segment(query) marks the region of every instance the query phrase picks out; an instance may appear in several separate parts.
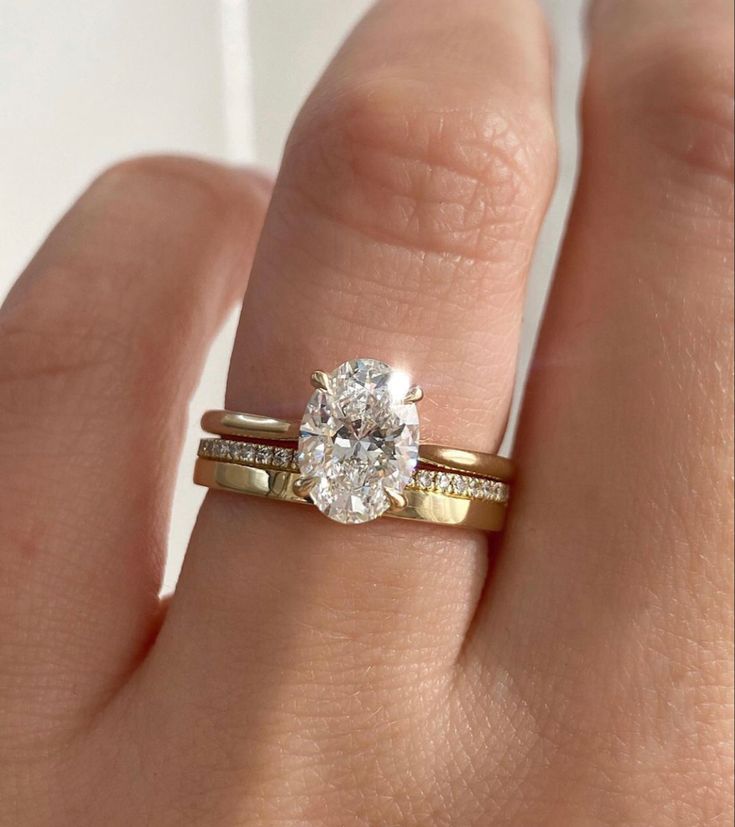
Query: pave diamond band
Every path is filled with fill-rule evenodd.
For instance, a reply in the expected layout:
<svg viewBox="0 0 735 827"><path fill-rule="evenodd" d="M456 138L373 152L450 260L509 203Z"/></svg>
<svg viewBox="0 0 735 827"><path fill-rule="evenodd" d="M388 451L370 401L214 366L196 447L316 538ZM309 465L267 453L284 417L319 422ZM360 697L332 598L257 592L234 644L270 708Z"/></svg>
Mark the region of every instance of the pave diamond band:
<svg viewBox="0 0 735 827"><path fill-rule="evenodd" d="M194 481L208 487L283 500L312 503L327 517L342 524L366 523L384 515L495 531L502 527L513 470L512 461L494 455L448 447L421 441L419 405L424 395L422 388L413 384L405 372L376 359L359 358L345 362L329 373L319 370L311 375L312 392L300 422L231 411L209 411L202 416L202 429L221 438L201 440Z"/></svg>
<svg viewBox="0 0 735 827"><path fill-rule="evenodd" d="M218 438L205 438L200 441L198 452L200 458L257 467L270 468L276 470L299 471L296 457L297 451L292 448L266 444ZM413 474L406 488L416 490L439 493L452 496L503 503L508 502L509 488L507 483L484 477L445 471L441 469L418 468Z"/></svg>
<svg viewBox="0 0 735 827"><path fill-rule="evenodd" d="M419 469L414 475L408 487L426 491L435 491L449 496L466 497L470 499L484 500L506 504L509 498L509 484L497 480L443 471L438 471L427 469Z"/></svg>
<svg viewBox="0 0 735 827"><path fill-rule="evenodd" d="M223 439L204 438L199 443L198 456L205 458L250 465L297 471L296 451L291 448L248 442Z"/></svg>

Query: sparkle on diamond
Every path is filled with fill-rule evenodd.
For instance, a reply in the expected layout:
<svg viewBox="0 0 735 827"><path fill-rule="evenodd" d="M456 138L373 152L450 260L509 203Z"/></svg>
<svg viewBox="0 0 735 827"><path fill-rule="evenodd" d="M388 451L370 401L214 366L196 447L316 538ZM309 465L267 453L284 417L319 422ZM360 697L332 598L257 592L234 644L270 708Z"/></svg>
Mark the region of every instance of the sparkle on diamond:
<svg viewBox="0 0 735 827"><path fill-rule="evenodd" d="M363 523L379 516L389 508L386 487L401 493L410 479L418 459L419 433L418 413L415 403L402 403L410 384L407 375L381 362L370 359L357 359L340 365L330 376L329 390L315 390L307 405L300 429L298 464L302 476L318 478L318 483L309 496L324 514L340 523Z"/></svg>

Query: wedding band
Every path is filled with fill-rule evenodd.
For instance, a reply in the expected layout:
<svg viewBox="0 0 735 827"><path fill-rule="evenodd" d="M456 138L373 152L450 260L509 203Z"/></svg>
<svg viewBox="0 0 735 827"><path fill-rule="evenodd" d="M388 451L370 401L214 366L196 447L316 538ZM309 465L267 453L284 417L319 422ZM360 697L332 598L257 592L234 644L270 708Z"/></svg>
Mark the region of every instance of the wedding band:
<svg viewBox="0 0 735 827"><path fill-rule="evenodd" d="M488 498L492 496L505 497L502 490L486 499L448 495L433 491L407 487L404 491L405 505L396 510L389 509L384 516L421 521L450 526L460 526L488 531L499 531L503 526L506 509L505 500ZM311 501L293 492L293 485L301 478L299 472L271 469L206 459L200 456L195 463L194 482L212 489L261 497L286 502L307 504ZM506 485L495 481L496 486Z"/></svg>
<svg viewBox="0 0 735 827"><path fill-rule="evenodd" d="M202 429L221 438L201 440L194 478L197 483L211 488L290 502L314 504L328 517L343 524L361 523L385 516L494 531L502 529L513 471L512 461L494 455L420 442L418 406L424 391L409 382L407 374L374 359L356 359L341 365L330 374L318 370L310 377L314 390L300 422L234 411L207 411L202 418Z"/></svg>

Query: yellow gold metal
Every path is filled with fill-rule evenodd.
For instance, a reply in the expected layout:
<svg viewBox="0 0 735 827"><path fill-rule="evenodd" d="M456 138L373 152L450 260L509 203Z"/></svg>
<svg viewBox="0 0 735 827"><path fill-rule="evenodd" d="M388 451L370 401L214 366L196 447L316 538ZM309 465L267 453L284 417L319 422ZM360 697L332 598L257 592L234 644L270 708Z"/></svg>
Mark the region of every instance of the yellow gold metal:
<svg viewBox="0 0 735 827"><path fill-rule="evenodd" d="M454 470L464 471L503 481L510 481L514 475L514 463L508 458L491 454L465 450L427 443L422 443L419 448L419 458L421 462L434 466Z"/></svg>
<svg viewBox="0 0 735 827"><path fill-rule="evenodd" d="M283 440L298 441L300 421L288 419L276 419L251 414L220 410L206 412L201 421L202 427L206 432L222 436L233 436L278 441ZM503 481L510 481L514 474L514 464L510 459L492 454L465 450L423 442L419 448L419 462L435 467L467 472Z"/></svg>
<svg viewBox="0 0 735 827"><path fill-rule="evenodd" d="M201 426L205 432L224 436L235 436L276 440L298 440L299 424L296 420L287 420L225 410L211 410L202 415Z"/></svg>
<svg viewBox="0 0 735 827"><path fill-rule="evenodd" d="M385 516L443 525L491 531L502 530L506 512L505 504L491 501L483 501L449 496L439 493L407 489L403 492L407 503L399 510L386 512ZM311 504L294 492L294 484L299 478L298 472L255 467L200 458L196 461L194 479L196 483L212 489L256 496L280 501Z"/></svg>
<svg viewBox="0 0 735 827"><path fill-rule="evenodd" d="M405 404L416 403L422 400L424 396L424 390L419 386L414 386L409 389L404 398L403 401Z"/></svg>
<svg viewBox="0 0 735 827"><path fill-rule="evenodd" d="M299 497L305 500L318 483L318 479L311 477L300 477L292 482L292 486L293 492Z"/></svg>
<svg viewBox="0 0 735 827"><path fill-rule="evenodd" d="M407 505L407 501L405 496L401 493L393 489L386 488L385 493L390 503L391 511L397 512L403 510Z"/></svg>
<svg viewBox="0 0 735 827"><path fill-rule="evenodd" d="M330 381L329 374L323 371L314 371L311 376L311 383L313 387L317 389L328 390Z"/></svg>

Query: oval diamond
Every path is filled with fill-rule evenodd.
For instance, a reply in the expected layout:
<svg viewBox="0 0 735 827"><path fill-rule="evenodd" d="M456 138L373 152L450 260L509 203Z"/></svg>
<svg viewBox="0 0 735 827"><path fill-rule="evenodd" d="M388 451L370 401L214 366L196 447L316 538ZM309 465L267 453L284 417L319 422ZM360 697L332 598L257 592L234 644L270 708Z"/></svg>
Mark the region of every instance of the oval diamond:
<svg viewBox="0 0 735 827"><path fill-rule="evenodd" d="M317 482L310 493L311 499L326 516L341 523L363 523L380 516L391 506L386 491L401 493L411 478L418 459L419 439L418 411L414 403L404 401L410 386L408 375L381 362L371 359L356 359L342 364L328 377L327 388L315 390L306 407L300 430L298 464L302 477L316 478Z"/></svg>

